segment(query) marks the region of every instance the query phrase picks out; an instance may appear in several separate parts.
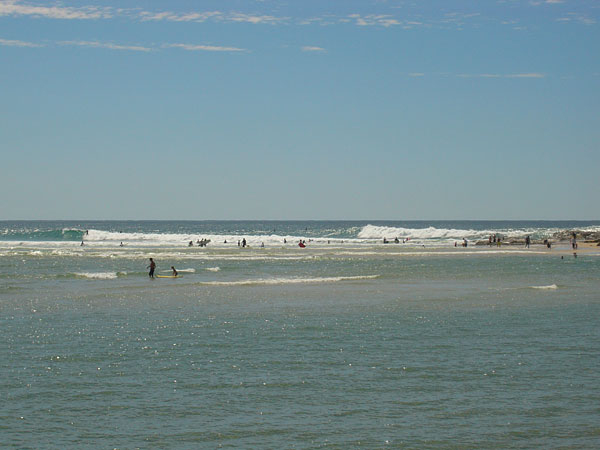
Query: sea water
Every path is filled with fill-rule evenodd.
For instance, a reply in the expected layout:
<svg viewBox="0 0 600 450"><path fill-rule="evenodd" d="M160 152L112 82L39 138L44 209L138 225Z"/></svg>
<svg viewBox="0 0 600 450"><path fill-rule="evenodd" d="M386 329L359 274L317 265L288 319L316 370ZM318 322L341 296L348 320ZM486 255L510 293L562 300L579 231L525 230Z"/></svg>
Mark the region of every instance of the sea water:
<svg viewBox="0 0 600 450"><path fill-rule="evenodd" d="M600 230L599 222L0 222L0 448L453 448L595 448L600 441L600 323L600 250L579 248L576 258L566 244L547 247L485 246L454 247L454 241L486 239L490 234L545 239L563 230ZM147 268L151 256L157 263L156 274L169 274L174 265L182 278L149 280ZM200 239L211 239L206 247L197 246ZM382 244L383 237L400 243Z"/></svg>

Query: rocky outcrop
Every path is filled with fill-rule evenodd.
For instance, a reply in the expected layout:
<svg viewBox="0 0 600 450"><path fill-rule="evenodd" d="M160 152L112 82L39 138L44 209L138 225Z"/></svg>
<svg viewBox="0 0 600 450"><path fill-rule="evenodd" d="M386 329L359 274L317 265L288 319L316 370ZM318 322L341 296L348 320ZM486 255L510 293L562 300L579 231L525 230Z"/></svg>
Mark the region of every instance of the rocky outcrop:
<svg viewBox="0 0 600 450"><path fill-rule="evenodd" d="M525 238L507 238L501 241L501 245L524 246L525 244ZM480 246L485 246L489 245L489 240L481 240L476 242L475 241L475 245ZM540 245L545 244L544 240L535 240L531 239L530 244L533 245ZM497 243L492 242L491 246L496 248Z"/></svg>
<svg viewBox="0 0 600 450"><path fill-rule="evenodd" d="M573 233L576 233L577 240L587 242L596 243L596 242L600 243L600 232L596 231L567 230L566 230L555 233L552 237L553 240L562 241L569 241L572 237Z"/></svg>
<svg viewBox="0 0 600 450"><path fill-rule="evenodd" d="M565 242L569 242L574 232L576 233L576 238L578 242L593 243L597 243L600 247L600 232L596 231L568 230L563 230L552 235L549 239L550 243ZM502 245L521 246L525 246L525 236L521 237L511 237L503 238ZM544 245L546 244L545 240L540 239L532 240L531 241L531 245ZM480 246L487 246L490 242L487 240L480 240L475 242L475 245ZM491 246L494 247L498 244L492 242Z"/></svg>

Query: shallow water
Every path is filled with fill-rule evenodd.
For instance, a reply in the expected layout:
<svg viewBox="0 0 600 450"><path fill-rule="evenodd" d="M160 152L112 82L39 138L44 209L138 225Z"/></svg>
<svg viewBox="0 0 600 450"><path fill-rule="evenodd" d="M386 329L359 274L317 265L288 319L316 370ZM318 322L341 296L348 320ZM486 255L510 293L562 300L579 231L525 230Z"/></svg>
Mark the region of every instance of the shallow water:
<svg viewBox="0 0 600 450"><path fill-rule="evenodd" d="M351 247L332 250L287 248L215 249L139 248L135 252L98 246L78 254L57 255L37 244L39 255L8 253L0 260L0 370L1 381L0 440L5 448L320 448L507 448L594 448L600 439L600 390L597 384L600 356L600 257L594 252L560 258L558 251L490 251L486 249ZM159 272L173 265L185 271L180 279L149 280L145 271L148 255L155 255Z"/></svg>

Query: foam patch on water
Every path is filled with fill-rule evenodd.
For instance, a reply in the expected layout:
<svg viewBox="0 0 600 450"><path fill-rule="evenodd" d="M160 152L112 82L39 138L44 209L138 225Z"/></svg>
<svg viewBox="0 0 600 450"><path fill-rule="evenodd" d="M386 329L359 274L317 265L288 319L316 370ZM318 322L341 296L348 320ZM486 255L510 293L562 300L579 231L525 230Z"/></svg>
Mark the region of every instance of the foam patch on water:
<svg viewBox="0 0 600 450"><path fill-rule="evenodd" d="M78 273L73 274L78 277L92 279L116 279L119 275L115 272L82 272Z"/></svg>
<svg viewBox="0 0 600 450"><path fill-rule="evenodd" d="M207 271L215 272L219 272L221 270L220 267L209 267L204 269Z"/></svg>
<svg viewBox="0 0 600 450"><path fill-rule="evenodd" d="M538 234L543 235L550 235L552 229L512 229L490 230L458 229L451 229L431 227L421 228L409 228L382 226L377 226L369 224L363 227L357 236L360 239L392 239L397 238L401 240L406 239L422 241L437 240L448 241L461 240L464 238L471 240L486 239L491 235L500 233L503 238L521 237Z"/></svg>
<svg viewBox="0 0 600 450"><path fill-rule="evenodd" d="M551 284L553 285L537 286L531 286L529 287L533 289L548 290L553 290L558 289L558 286L555 284Z"/></svg>
<svg viewBox="0 0 600 450"><path fill-rule="evenodd" d="M176 269L178 273L195 273L196 271L196 269L192 268L185 268L183 269ZM173 271L170 269L164 269L166 270L161 270L161 273L170 273Z"/></svg>
<svg viewBox="0 0 600 450"><path fill-rule="evenodd" d="M261 279L242 280L234 281L212 281L199 283L200 285L219 286L236 286L259 285L280 285L289 284L320 283L327 283L345 281L374 279L379 277L381 275L367 275L369 276L323 277L301 278L283 278Z"/></svg>

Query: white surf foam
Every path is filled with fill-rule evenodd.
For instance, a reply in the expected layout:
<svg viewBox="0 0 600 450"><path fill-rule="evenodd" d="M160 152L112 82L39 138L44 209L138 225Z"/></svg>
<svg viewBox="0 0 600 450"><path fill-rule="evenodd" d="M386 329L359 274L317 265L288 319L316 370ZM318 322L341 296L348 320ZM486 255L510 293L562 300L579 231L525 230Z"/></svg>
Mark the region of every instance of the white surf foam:
<svg viewBox="0 0 600 450"><path fill-rule="evenodd" d="M437 228L433 227L421 228L405 228L397 227L377 226L369 224L363 227L357 236L362 239L393 239L397 236L399 239L430 240L461 240L464 238L471 240L482 239L487 239L490 235L499 234L503 239L523 237L529 235L549 236L553 233L560 230L556 229L512 229L490 230L456 229Z"/></svg>
<svg viewBox="0 0 600 450"><path fill-rule="evenodd" d="M209 267L204 269L207 271L216 272L217 272L221 270L220 267Z"/></svg>
<svg viewBox="0 0 600 450"><path fill-rule="evenodd" d="M379 275L369 275L367 276L352 276L330 277L295 278L283 278L261 279L256 279L232 281L211 281L198 283L201 285L218 286L235 286L258 285L271 285L294 284L299 284L310 283L314 284L319 283L328 283L344 281L374 279L379 277Z"/></svg>
<svg viewBox="0 0 600 450"><path fill-rule="evenodd" d="M184 247L198 252L205 251L211 248L238 248L238 241L246 240L247 248L262 248L263 243L265 249L278 248L297 247L299 240L305 240L308 246L314 245L333 244L343 243L347 245L352 243L357 244L364 243L364 239L354 239L348 238L344 239L328 238L323 237L317 238L313 237L269 234L251 236L245 235L205 234L145 233L129 233L113 232L91 229L84 237L84 244L90 246L99 246L120 247L121 242L127 247ZM203 239L211 240L206 247L199 247L197 242ZM190 240L193 245L189 246ZM71 243L78 245L80 243Z"/></svg>
<svg viewBox="0 0 600 450"><path fill-rule="evenodd" d="M551 284L553 285L539 286L528 286L533 289L548 290L553 290L558 289L558 286L555 284Z"/></svg>
<svg viewBox="0 0 600 450"><path fill-rule="evenodd" d="M177 269L176 268L177 272L188 273L195 273L196 271L196 269L192 268L188 268L186 269ZM160 271L162 272L160 273L169 273L173 271L170 269L165 269Z"/></svg>
<svg viewBox="0 0 600 450"><path fill-rule="evenodd" d="M83 278L94 279L115 279L119 276L116 272L81 272L77 273L74 273L75 276Z"/></svg>

